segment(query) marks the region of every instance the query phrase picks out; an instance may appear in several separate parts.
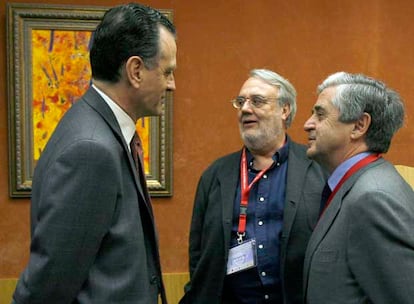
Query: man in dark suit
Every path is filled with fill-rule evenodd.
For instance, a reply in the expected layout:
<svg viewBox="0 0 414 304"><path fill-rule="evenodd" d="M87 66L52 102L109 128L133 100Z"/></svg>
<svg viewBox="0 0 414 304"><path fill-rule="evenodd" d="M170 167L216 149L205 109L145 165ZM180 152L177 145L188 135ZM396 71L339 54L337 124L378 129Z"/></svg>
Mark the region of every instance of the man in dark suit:
<svg viewBox="0 0 414 304"><path fill-rule="evenodd" d="M339 72L328 77L318 88L319 96L313 108L313 113L304 126L309 135L308 155L325 167L331 173L327 184L332 192L327 198L322 214L308 244L304 268L304 281L306 304L342 304L361 303L388 304L392 303L405 304L412 304L414 300L414 194L412 189L397 172L392 164L381 158L380 154L388 151L393 134L403 125L404 105L398 94L381 82L363 75Z"/></svg>
<svg viewBox="0 0 414 304"><path fill-rule="evenodd" d="M307 242L318 216L320 196L324 183L324 174L317 164L306 157L305 147L294 142L287 136L286 131L293 119L296 111L296 93L294 88L286 79L269 70L252 70L248 79L243 85L238 96L232 102L237 111L241 136L245 145L241 151L223 157L214 162L203 174L199 182L194 204L190 235L189 252L190 280L185 287L185 294L180 303L202 304L236 303L302 303L302 265Z"/></svg>
<svg viewBox="0 0 414 304"><path fill-rule="evenodd" d="M151 206L142 170L138 170L142 164L134 161L130 148L130 141L134 137L136 121L143 116L160 115L167 90L175 90L173 71L176 66L175 28L164 15L154 9L138 4L130 4L115 7L107 12L94 34L90 56L93 84L81 99L70 108L60 122L37 163L33 179L31 210L31 237L30 258L27 266L20 278L13 297L14 303L24 304L47 303L91 303L156 304L161 293L162 302L166 303L165 293L162 280L157 238Z"/></svg>

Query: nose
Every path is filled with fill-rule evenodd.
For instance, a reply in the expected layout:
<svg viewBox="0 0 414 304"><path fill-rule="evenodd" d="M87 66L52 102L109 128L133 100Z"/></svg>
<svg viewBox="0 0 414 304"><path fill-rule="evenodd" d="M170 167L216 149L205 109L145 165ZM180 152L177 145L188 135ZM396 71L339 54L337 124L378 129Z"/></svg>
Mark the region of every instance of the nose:
<svg viewBox="0 0 414 304"><path fill-rule="evenodd" d="M168 79L167 82L167 90L171 91L175 91L176 87L175 83L175 79L174 74L171 74Z"/></svg>
<svg viewBox="0 0 414 304"><path fill-rule="evenodd" d="M304 129L305 131L309 131L313 129L314 129L314 122L312 118L312 116L308 118L304 125Z"/></svg>

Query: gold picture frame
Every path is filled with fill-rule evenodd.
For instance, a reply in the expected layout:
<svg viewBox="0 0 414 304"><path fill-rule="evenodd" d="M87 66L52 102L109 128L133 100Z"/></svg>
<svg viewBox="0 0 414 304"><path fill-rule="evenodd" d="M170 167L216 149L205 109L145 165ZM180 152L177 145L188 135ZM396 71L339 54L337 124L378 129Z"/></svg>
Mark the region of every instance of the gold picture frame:
<svg viewBox="0 0 414 304"><path fill-rule="evenodd" d="M103 16L108 7L7 3L7 72L9 135L9 193L11 197L30 197L33 173L37 159L59 119L70 106L88 87L91 80L85 81L90 75L89 59L81 45L89 42L90 36ZM162 115L158 117L148 117L136 124L142 138L146 154L145 167L148 188L151 196L172 196L172 112L173 94L168 92ZM53 43L62 43L60 50L59 56L45 55L44 48ZM63 73L55 66L64 66L61 62L56 64L55 60L68 60L70 57L70 69L66 68ZM44 114L46 101L53 110L46 121ZM173 15L172 10L159 10L172 21ZM72 54L67 44L73 39L72 45L76 44L76 54ZM72 80L68 71L76 71ZM48 101L44 96L45 90L51 90L47 95ZM64 101L55 106L54 100ZM38 98L38 91L42 92L43 97ZM43 85L48 86L44 90L38 89ZM58 81L59 85L55 86L54 81ZM62 90L66 86L66 91Z"/></svg>

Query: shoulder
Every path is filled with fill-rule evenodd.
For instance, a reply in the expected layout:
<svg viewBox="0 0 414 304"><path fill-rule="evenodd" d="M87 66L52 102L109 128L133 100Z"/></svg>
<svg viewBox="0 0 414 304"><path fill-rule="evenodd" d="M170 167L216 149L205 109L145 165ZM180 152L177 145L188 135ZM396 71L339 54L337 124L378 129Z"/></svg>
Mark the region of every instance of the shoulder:
<svg viewBox="0 0 414 304"><path fill-rule="evenodd" d="M288 164L290 168L291 173L297 172L305 170L310 175L312 179L316 177L326 180L329 175L327 171L322 168L317 162L309 158L306 153L307 149L305 145L297 143L293 141L290 141L289 145L289 157Z"/></svg>
<svg viewBox="0 0 414 304"><path fill-rule="evenodd" d="M388 192L386 191L397 192L399 188L401 190L406 186L410 187L391 163L381 158L373 163L369 164L366 168L362 169L361 173L355 182L354 188L361 191L381 191Z"/></svg>
<svg viewBox="0 0 414 304"><path fill-rule="evenodd" d="M403 213L414 215L414 193L410 185L402 178L393 165L384 159L381 159L365 167L362 172L355 179L348 195L349 205L355 212L359 213L365 210L368 212L378 212L382 209L387 210L391 208L395 212L401 208L406 210Z"/></svg>
<svg viewBox="0 0 414 304"><path fill-rule="evenodd" d="M215 160L208 166L204 172L204 174L209 173L211 173L221 169L230 168L234 167L239 168L239 166L241 155L241 151L237 151L230 154L228 154L219 158Z"/></svg>
<svg viewBox="0 0 414 304"><path fill-rule="evenodd" d="M298 143L292 140L290 140L289 145L291 150L298 154L305 155L306 155L306 151L307 149L305 145Z"/></svg>
<svg viewBox="0 0 414 304"><path fill-rule="evenodd" d="M319 167L319 165L314 161L307 156L307 148L305 145L297 143L293 141L289 141L289 158L294 159L292 160L300 161L306 163L310 164L308 165L315 164Z"/></svg>
<svg viewBox="0 0 414 304"><path fill-rule="evenodd" d="M202 173L199 182L199 186L204 187L211 187L211 185L222 182L234 181L236 184L239 173L240 164L241 150L221 157L212 162Z"/></svg>

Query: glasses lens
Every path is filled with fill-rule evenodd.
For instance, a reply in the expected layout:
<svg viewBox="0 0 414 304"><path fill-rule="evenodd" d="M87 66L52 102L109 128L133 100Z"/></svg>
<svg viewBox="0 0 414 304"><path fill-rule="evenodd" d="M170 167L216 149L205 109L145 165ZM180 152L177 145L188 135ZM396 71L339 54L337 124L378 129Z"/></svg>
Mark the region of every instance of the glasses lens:
<svg viewBox="0 0 414 304"><path fill-rule="evenodd" d="M233 105L237 108L242 108L245 102L246 102L246 98L242 97L237 97L237 98L233 100Z"/></svg>
<svg viewBox="0 0 414 304"><path fill-rule="evenodd" d="M253 95L247 98L242 96L238 96L238 97L232 100L232 103L235 108L241 109L245 103L249 100L251 106L257 108L259 108L268 103L268 99L269 100L274 98L267 98L263 96L259 95Z"/></svg>
<svg viewBox="0 0 414 304"><path fill-rule="evenodd" d="M262 106L266 103L266 98L262 96L258 95L252 95L250 99L253 106L258 108Z"/></svg>

